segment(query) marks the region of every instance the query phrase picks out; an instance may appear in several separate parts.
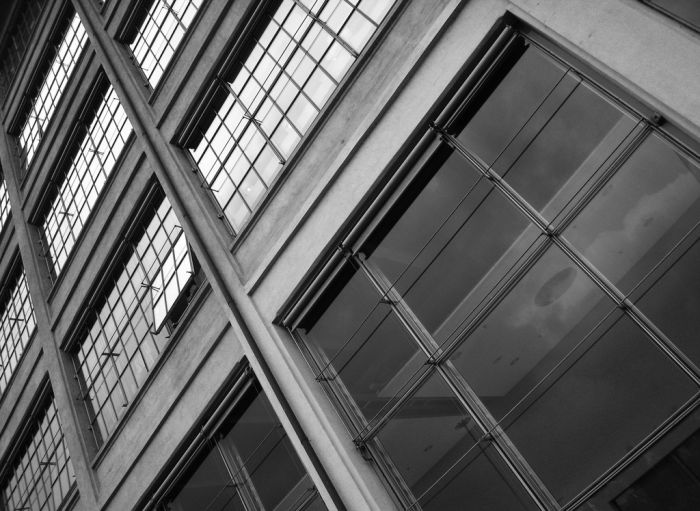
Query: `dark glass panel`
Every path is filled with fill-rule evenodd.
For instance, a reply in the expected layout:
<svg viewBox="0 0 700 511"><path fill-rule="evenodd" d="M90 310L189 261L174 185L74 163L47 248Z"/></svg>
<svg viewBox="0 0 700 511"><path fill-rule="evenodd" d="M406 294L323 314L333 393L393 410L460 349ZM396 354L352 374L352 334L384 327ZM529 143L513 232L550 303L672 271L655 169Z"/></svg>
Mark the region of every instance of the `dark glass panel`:
<svg viewBox="0 0 700 511"><path fill-rule="evenodd" d="M549 372L595 325L608 312L614 308L614 304L605 298L601 290L556 246L551 246L486 319L457 349L451 357L452 363L497 419L501 418Z"/></svg>
<svg viewBox="0 0 700 511"><path fill-rule="evenodd" d="M700 367L700 340L697 335L700 330L700 248L700 241L696 241L664 275L650 287L637 303L641 310L646 315L694 362Z"/></svg>
<svg viewBox="0 0 700 511"><path fill-rule="evenodd" d="M508 435L559 502L564 503L570 500L626 454L672 414L697 391L696 385L652 343L626 315L619 313L612 317L591 336L592 346L588 343L570 356L557 374L545 381L536 400L528 400L506 419L504 426Z"/></svg>
<svg viewBox="0 0 700 511"><path fill-rule="evenodd" d="M488 505L508 504L506 507L493 507L489 509L530 509L519 501L504 479L510 477L495 453L477 444L481 432L437 372L428 379L413 396L409 398L378 434L378 438L394 464L416 497L426 494L420 503L425 503L427 509L463 509L468 501L470 509L488 509Z"/></svg>
<svg viewBox="0 0 700 511"><path fill-rule="evenodd" d="M548 219L553 219L587 183L591 177L604 163L636 125L636 121L610 102L598 92L588 85L568 75L557 88L494 164L494 168L519 194Z"/></svg>
<svg viewBox="0 0 700 511"><path fill-rule="evenodd" d="M493 164L501 153L545 100L566 73L566 69L538 49L519 38L512 48L501 67L486 80L465 113L463 122L468 121L465 127L458 131L457 137L468 149L476 154L489 166Z"/></svg>
<svg viewBox="0 0 700 511"><path fill-rule="evenodd" d="M656 134L648 137L565 231L564 236L593 264L610 280L624 291L628 291L643 278L646 274L681 237L691 230L700 217L700 170L697 165Z"/></svg>
<svg viewBox="0 0 700 511"><path fill-rule="evenodd" d="M204 508L219 511L245 511L242 503L219 452L216 447L211 447L202 462L181 487L173 498L167 502L166 507L169 511L200 511Z"/></svg>
<svg viewBox="0 0 700 511"><path fill-rule="evenodd" d="M265 509L272 509L285 498L306 475L305 471L271 406L264 394L259 393L240 416L236 417L236 421L229 431L225 433L221 441L221 446L231 464L234 482L238 485L245 499L257 502Z"/></svg>
<svg viewBox="0 0 700 511"><path fill-rule="evenodd" d="M539 232L524 216L485 179L473 179L476 171L454 152L400 218L395 226L369 256L368 260L391 279L397 279L394 284L414 312L440 344L446 340L492 288L537 239Z"/></svg>

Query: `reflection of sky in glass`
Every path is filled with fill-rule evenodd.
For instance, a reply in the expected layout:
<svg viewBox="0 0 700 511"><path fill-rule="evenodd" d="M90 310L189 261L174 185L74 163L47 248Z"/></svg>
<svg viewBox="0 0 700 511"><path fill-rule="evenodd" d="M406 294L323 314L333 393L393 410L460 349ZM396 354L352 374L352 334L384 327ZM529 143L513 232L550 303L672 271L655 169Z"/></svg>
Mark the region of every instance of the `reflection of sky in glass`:
<svg viewBox="0 0 700 511"><path fill-rule="evenodd" d="M87 128L87 132L63 180L58 185L57 194L43 220L42 227L46 250L51 261L51 269L56 275L60 273L98 198L120 155L131 132L132 128L113 88L110 87L97 109L95 117Z"/></svg>
<svg viewBox="0 0 700 511"><path fill-rule="evenodd" d="M152 211L153 216L131 242L133 250L111 280L113 286L105 290L104 302L98 309L74 360L81 381L98 446L111 433L129 402L134 397L154 366L167 341L167 335L156 335L156 329L160 328L173 304L190 281L192 274L192 264L185 236L168 200L164 198Z"/></svg>
<svg viewBox="0 0 700 511"><path fill-rule="evenodd" d="M0 314L0 395L4 392L13 373L17 366L29 340L34 331L36 326L32 302L29 293L24 272L22 271L13 286L8 296L4 298Z"/></svg>
<svg viewBox="0 0 700 511"><path fill-rule="evenodd" d="M221 84L230 95L219 108L211 124L206 128L201 141L192 154L210 189L235 233L240 230L337 86L392 4L389 0L352 2L345 0L284 0L274 13L269 14L264 28L248 53L244 54L237 72L229 83Z"/></svg>
<svg viewBox="0 0 700 511"><path fill-rule="evenodd" d="M136 59L152 88L156 87L175 52L201 5L202 0L156 0L152 4L147 14L146 19L139 29L137 36L130 47Z"/></svg>
<svg viewBox="0 0 700 511"><path fill-rule="evenodd" d="M2 490L3 509L20 510L28 510L32 509L51 510L58 509L68 494L75 480L75 475L54 402L52 398L42 415L38 417L33 427L34 431L27 440L18 457L11 462L13 469Z"/></svg>
<svg viewBox="0 0 700 511"><path fill-rule="evenodd" d="M19 136L19 140L22 151L23 165L26 170L30 164L41 140L65 89L67 83L88 40L87 35L80 21L79 16L75 13L62 39L59 43L52 61L42 83L39 87L37 94L33 97L31 107Z"/></svg>

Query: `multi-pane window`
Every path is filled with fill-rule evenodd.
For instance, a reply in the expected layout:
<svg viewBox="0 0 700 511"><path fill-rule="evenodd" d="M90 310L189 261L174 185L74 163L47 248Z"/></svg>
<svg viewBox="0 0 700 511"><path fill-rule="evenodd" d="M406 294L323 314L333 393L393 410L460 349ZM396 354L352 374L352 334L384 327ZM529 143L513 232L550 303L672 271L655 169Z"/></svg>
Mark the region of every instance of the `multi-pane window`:
<svg viewBox="0 0 700 511"><path fill-rule="evenodd" d="M203 0L156 0L152 2L144 21L138 31L134 41L129 45L138 64L152 88L156 87L179 45L192 22Z"/></svg>
<svg viewBox="0 0 700 511"><path fill-rule="evenodd" d="M4 393L29 341L34 333L36 324L32 302L30 297L24 272L20 270L15 279L7 283L0 296L0 396Z"/></svg>
<svg viewBox="0 0 700 511"><path fill-rule="evenodd" d="M157 509L164 511L199 511L203 509L238 510L322 511L327 509L300 461L290 441L258 383L254 382L240 398L230 416L224 419L222 426L199 448L197 457L189 470L176 485L173 491L163 499Z"/></svg>
<svg viewBox="0 0 700 511"><path fill-rule="evenodd" d="M674 18L684 24L692 28L697 31L700 31L700 3L696 0L640 0L643 2Z"/></svg>
<svg viewBox="0 0 700 511"><path fill-rule="evenodd" d="M32 35L43 10L46 0L29 0L23 2L12 25L11 32L7 37L4 50L0 56L0 97L5 98L10 87L24 57L25 52L30 42Z"/></svg>
<svg viewBox="0 0 700 511"><path fill-rule="evenodd" d="M37 418L32 432L10 466L11 471L2 485L2 509L9 511L33 510L44 511L56 511L61 507L74 486L75 476L69 453L64 441L64 437L54 401L52 398Z"/></svg>
<svg viewBox="0 0 700 511"><path fill-rule="evenodd" d="M267 13L260 29L234 67L230 77L219 79L218 89L225 98L217 107L210 125L202 127L201 139L191 153L216 202L234 233L238 233L369 39L392 4L391 0L364 0L357 2L342 0L283 0L276 8Z"/></svg>
<svg viewBox="0 0 700 511"><path fill-rule="evenodd" d="M114 89L110 86L96 107L93 118L89 124L80 124L81 130L84 134L80 142L76 153L63 177L50 183L53 199L41 222L43 238L42 243L50 273L54 277L60 273L78 238L133 130Z"/></svg>
<svg viewBox="0 0 700 511"><path fill-rule="evenodd" d="M0 233L3 229L9 217L11 212L8 193L6 183L4 179L0 173Z"/></svg>
<svg viewBox="0 0 700 511"><path fill-rule="evenodd" d="M644 444L696 405L700 386L700 351L697 337L700 300L700 158L655 124L614 99L566 63L551 56L537 36L515 33L449 121L432 129L432 146L378 220L364 219L373 229L345 241L335 259L332 280L310 287L312 302L300 318L288 317L288 325L306 349L318 378L344 413L357 444L368 450L391 481L399 500L409 509L621 509L613 502L596 502L599 486L613 476L619 492L625 468L634 460L643 460Z"/></svg>
<svg viewBox="0 0 700 511"><path fill-rule="evenodd" d="M167 198L159 194L150 203L127 242L127 250L119 260L109 279L101 299L91 306L85 325L86 330L79 342L74 359L75 368L82 386L83 396L90 418L96 445L101 445L114 429L119 419L144 382L167 344L177 319L174 314L181 314L193 284L194 263L182 229Z"/></svg>
<svg viewBox="0 0 700 511"><path fill-rule="evenodd" d="M29 167L44 134L87 42L88 38L77 13L73 13L66 27L61 33L56 45L50 49L47 55L47 68L35 92L30 98L30 106L19 134L19 142L22 166L25 170Z"/></svg>

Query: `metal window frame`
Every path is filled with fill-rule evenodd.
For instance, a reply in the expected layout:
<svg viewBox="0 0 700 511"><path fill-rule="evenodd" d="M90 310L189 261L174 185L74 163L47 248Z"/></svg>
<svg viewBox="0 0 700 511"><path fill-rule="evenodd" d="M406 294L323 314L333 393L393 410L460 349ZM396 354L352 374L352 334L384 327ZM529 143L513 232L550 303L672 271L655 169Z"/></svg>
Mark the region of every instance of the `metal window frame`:
<svg viewBox="0 0 700 511"><path fill-rule="evenodd" d="M697 33L700 33L700 25L696 25L687 20L686 19L656 3L655 0L639 0L641 3L670 18L687 28Z"/></svg>
<svg viewBox="0 0 700 511"><path fill-rule="evenodd" d="M480 82L501 60L513 37L520 35L559 62L581 74L584 80L623 109L636 113L644 127L634 139L625 142L631 153L646 136L656 133L683 153L698 160L697 143L632 96L627 91L570 55L558 45L508 14L496 25L463 74L466 78L461 87L457 86L435 105L432 116L435 120L421 130L423 134L416 141L416 147L397 168L394 178L388 178L340 233L279 311L275 322L288 330L336 408L344 418L357 447L379 465L380 472L403 505L412 509L418 505L395 468L385 460L381 446L374 441L375 435L400 407L431 375L440 373L467 411L482 424L485 440L494 445L513 463L512 468L528 492L543 509L560 507L526 463L518 454L484 406L468 387L461 386L454 370L443 365L468 333L465 329L448 345L431 354L427 362L430 368L417 377L384 414L380 420L359 431L357 413L342 384L323 377L324 362L304 337L300 323L313 307L322 306L324 290L333 283L339 269L350 260L377 286L380 296L387 296L389 305L409 324L412 319L400 296L393 296L391 289L372 268L367 267L361 255L363 245L375 232L392 207L402 199L404 191L421 172L423 165L439 144L447 144L470 162L534 223L550 241L538 249L540 254L549 246L556 245L603 290L625 317L631 319L662 352L696 384L700 384L700 372L627 298L619 292L568 243L558 237L558 232L573 219L575 213L585 207L625 160L627 154L618 155L605 171L598 174L598 187L579 198L578 209L569 213L555 232L550 232L549 225L517 192L459 143L449 132L449 127L462 113ZM637 459L645 449L659 441L663 434L700 405L700 392L688 402L563 507L573 509L595 494L604 484L621 473ZM493 309L539 257L537 252L508 278L507 287L501 288L489 307L470 322L475 325ZM671 257L674 247L659 264ZM578 350L583 340L573 348Z"/></svg>

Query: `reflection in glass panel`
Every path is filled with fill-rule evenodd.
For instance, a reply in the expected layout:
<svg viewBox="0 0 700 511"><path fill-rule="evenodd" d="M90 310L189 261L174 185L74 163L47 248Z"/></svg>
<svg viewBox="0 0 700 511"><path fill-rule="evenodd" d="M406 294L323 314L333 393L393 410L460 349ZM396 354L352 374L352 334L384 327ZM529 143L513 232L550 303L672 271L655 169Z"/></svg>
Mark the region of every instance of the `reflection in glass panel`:
<svg viewBox="0 0 700 511"><path fill-rule="evenodd" d="M556 375L545 380L537 396L515 409L504 426L507 434L560 503L567 502L622 457L670 416L696 392L696 386L680 369L663 354L627 316L617 313L592 334L585 346L571 355Z"/></svg>
<svg viewBox="0 0 700 511"><path fill-rule="evenodd" d="M305 2L301 0L281 0L275 9L266 14L247 52L243 53L232 76L220 85L220 94L228 98L218 102L210 124L201 128L201 139L191 153L233 232L238 233L242 228L349 68L374 32L391 4L385 0L333 0L326 2Z"/></svg>
<svg viewBox="0 0 700 511"><path fill-rule="evenodd" d="M700 367L700 342L698 342L698 332L700 332L700 274L700 241L696 241L644 294L637 302L641 311L649 317L675 345L681 349L694 363Z"/></svg>
<svg viewBox="0 0 700 511"><path fill-rule="evenodd" d="M31 510L52 511L58 510L69 493L75 482L75 474L69 452L65 442L54 400L52 399L39 410L39 416L34 418L30 428L29 436L23 440L23 445L18 451L18 455L8 463L9 470L1 486L0 508L9 511Z"/></svg>
<svg viewBox="0 0 700 511"><path fill-rule="evenodd" d="M407 381L424 366L426 358L416 342L412 339L388 304L379 302L379 297L367 279L360 271L351 271L348 265L341 274L337 286L345 281L345 288L340 291L337 297L313 324L304 324L308 331L304 337L325 355L320 377L322 381L341 379L346 390L366 419L371 419L396 395Z"/></svg>
<svg viewBox="0 0 700 511"><path fill-rule="evenodd" d="M179 485L174 495L167 498L163 509L175 511L200 511L204 509L227 511L252 510L299 511L311 509L320 511L326 509L264 393L255 384L238 402L231 415L225 419L218 434L209 443L207 453L203 460L195 463L194 468Z"/></svg>
<svg viewBox="0 0 700 511"><path fill-rule="evenodd" d="M648 137L590 203L564 232L564 236L594 265L610 280L625 292L630 290L661 258L682 237L693 228L700 217L700 167L657 134Z"/></svg>
<svg viewBox="0 0 700 511"><path fill-rule="evenodd" d="M508 470L495 452L485 443L479 443L482 433L452 393L437 372L429 378L414 395L410 397L380 431L377 436L382 446L414 495L423 497L419 499L424 509L445 510L462 510L467 502L470 509L536 509L532 502L510 489L508 481Z"/></svg>
<svg viewBox="0 0 700 511"><path fill-rule="evenodd" d="M202 3L202 0L155 0L151 4L146 16L138 31L135 39L130 45L133 54L152 88L156 87Z"/></svg>

